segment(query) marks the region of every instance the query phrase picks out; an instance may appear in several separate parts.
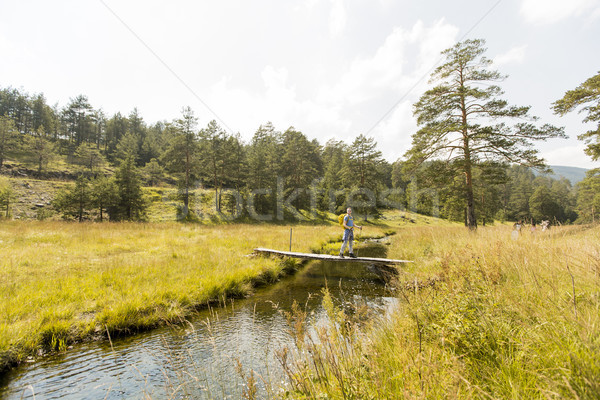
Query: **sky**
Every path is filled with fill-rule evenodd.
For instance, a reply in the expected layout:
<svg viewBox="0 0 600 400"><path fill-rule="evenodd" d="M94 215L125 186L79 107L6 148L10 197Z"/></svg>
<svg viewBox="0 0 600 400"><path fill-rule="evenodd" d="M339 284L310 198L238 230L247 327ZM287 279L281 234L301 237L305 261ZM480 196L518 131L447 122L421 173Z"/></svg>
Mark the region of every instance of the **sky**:
<svg viewBox="0 0 600 400"><path fill-rule="evenodd" d="M553 114L550 105L600 70L600 0L401 0L240 0L204 1L28 0L18 1L0 0L0 87L15 87L31 94L44 93L49 104L63 107L79 94L85 94L94 108L101 108L109 117L118 111L127 116L135 107L147 123L179 118L183 107L192 107L202 128L213 118L229 133L238 133L248 142L260 125L271 121L277 130L284 131L291 126L323 144L330 138L350 143L360 134L374 137L385 158L393 163L411 147L411 137L418 129L411 107L429 87L429 74L442 60L439 52L465 39L486 39L486 56L494 61L493 67L509 77L501 83L505 99L514 105L530 105L532 114L540 117L540 122L563 126L569 139L555 139L536 145L549 164L590 168L599 167L583 151L585 145L576 136L592 128L582 123L583 115L575 112L561 118Z"/></svg>

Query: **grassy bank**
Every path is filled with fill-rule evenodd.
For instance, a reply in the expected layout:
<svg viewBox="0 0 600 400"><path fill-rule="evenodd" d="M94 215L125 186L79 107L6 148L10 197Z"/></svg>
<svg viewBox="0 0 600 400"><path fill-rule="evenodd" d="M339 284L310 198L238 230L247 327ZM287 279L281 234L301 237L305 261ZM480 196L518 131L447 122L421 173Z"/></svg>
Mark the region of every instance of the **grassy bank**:
<svg viewBox="0 0 600 400"><path fill-rule="evenodd" d="M208 302L249 294L256 285L273 281L293 267L293 263L284 263L274 259L245 257L257 246L285 249L289 246L289 226L257 225L225 225L215 226L185 225L174 223L154 224L116 223L70 223L55 221L4 221L0 226L0 369L40 352L65 349L74 341L128 333L162 324L180 322ZM318 226L294 226L293 250L308 251L335 236L340 236L340 229L333 225Z"/></svg>
<svg viewBox="0 0 600 400"><path fill-rule="evenodd" d="M321 398L434 399L438 398L483 399L598 399L600 393L600 228L571 226L532 235L527 232L515 241L511 239L511 228L498 226L471 233L461 227L416 227L401 230L393 237L388 257L414 259L415 263L401 274L399 288L400 306L390 319L378 322L365 330L350 316L327 304L331 319L337 323L318 331L318 341L299 334L298 347L283 355L293 390L286 395L291 398Z"/></svg>

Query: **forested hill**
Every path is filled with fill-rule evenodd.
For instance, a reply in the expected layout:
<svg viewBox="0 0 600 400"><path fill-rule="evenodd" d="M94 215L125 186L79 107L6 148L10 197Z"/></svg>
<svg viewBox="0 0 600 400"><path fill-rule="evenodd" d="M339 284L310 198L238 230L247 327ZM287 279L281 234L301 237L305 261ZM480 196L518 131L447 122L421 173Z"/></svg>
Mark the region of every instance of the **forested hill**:
<svg viewBox="0 0 600 400"><path fill-rule="evenodd" d="M584 179L588 170L583 168L566 166L550 166L553 172L552 174L549 174L549 177L556 179L565 178L569 180L573 186ZM537 172L536 175L540 175Z"/></svg>
<svg viewBox="0 0 600 400"><path fill-rule="evenodd" d="M32 95L13 88L0 89L0 176L0 212L4 217L29 218L33 215L95 220L133 220L146 218L150 198L141 187L174 190L172 201L178 203L172 217L194 218L201 204L210 205L217 214L243 219L276 220L301 219L302 215L316 215L315 211L340 213L349 205L354 205L358 214L371 217L388 208L404 209L456 221L465 220L465 181L458 172L461 166L460 161L427 160L415 168L401 160L393 162L384 159L373 137L359 135L350 143L336 140L320 143L293 126L281 131L268 122L258 127L249 141L243 140L241 135L225 132L214 120L200 128L190 107L172 121L146 122L135 109L126 116L119 113L109 116L90 104L86 96L77 96L62 108L48 105L43 94ZM492 161L475 160L472 166L472 175L477 183L474 187L474 204L479 223L484 224L499 220L533 220L550 219L557 222L594 221L596 209L590 200L598 191L593 180L575 190L574 182L582 179L583 168L553 167L557 176L564 176L569 179L556 179L552 176L536 176L529 168ZM58 182L53 191L36 192L35 187L50 187L21 181L32 178L40 182ZM16 204L22 204L23 214L17 214Z"/></svg>

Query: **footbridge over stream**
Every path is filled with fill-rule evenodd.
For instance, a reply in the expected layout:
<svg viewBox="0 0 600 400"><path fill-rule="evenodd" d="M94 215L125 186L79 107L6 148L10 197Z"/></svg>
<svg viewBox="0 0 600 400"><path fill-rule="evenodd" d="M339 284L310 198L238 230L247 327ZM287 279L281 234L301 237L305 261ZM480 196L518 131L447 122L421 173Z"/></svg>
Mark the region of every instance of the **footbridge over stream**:
<svg viewBox="0 0 600 400"><path fill-rule="evenodd" d="M348 262L371 264L378 265L385 265L389 266L407 263L411 263L414 261L405 260L391 259L367 257L343 257L326 254L300 253L301 252L282 251L263 248L254 248L254 254L267 254L285 257L299 258L303 259L329 261Z"/></svg>

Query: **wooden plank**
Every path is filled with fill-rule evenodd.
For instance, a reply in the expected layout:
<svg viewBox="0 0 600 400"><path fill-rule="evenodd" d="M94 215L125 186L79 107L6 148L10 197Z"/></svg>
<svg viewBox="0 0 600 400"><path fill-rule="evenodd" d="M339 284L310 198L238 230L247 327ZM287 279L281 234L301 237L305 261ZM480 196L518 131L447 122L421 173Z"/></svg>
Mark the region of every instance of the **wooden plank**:
<svg viewBox="0 0 600 400"><path fill-rule="evenodd" d="M269 254L288 257L316 260L334 261L353 262L376 264L385 264L387 265L394 264L410 263L414 261L390 259L362 257L353 258L346 256L343 258L337 256L326 254L301 253L297 252L280 251L271 249L261 248L254 248L254 254Z"/></svg>

